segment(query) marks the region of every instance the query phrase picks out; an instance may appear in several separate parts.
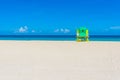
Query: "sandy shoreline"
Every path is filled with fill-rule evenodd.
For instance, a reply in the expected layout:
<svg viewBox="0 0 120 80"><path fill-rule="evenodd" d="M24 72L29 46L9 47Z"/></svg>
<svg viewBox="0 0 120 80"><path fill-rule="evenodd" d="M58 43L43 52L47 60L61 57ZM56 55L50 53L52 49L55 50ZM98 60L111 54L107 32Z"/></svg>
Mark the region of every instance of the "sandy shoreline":
<svg viewBox="0 0 120 80"><path fill-rule="evenodd" d="M0 80L119 80L120 78L119 76L120 72L120 42L96 42L80 43L72 41L67 42L67 41L19 41L0 41Z"/></svg>

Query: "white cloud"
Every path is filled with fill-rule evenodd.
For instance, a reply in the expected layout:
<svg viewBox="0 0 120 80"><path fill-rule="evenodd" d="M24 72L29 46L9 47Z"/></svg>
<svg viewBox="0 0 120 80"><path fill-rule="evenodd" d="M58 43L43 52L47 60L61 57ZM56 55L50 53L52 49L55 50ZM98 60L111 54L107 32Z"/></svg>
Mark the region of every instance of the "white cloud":
<svg viewBox="0 0 120 80"><path fill-rule="evenodd" d="M61 32L64 32L64 29L60 29Z"/></svg>
<svg viewBox="0 0 120 80"><path fill-rule="evenodd" d="M120 26L114 26L104 29L105 33L107 31L119 31L120 30Z"/></svg>
<svg viewBox="0 0 120 80"><path fill-rule="evenodd" d="M112 30L120 30L120 26L113 26L109 28Z"/></svg>
<svg viewBox="0 0 120 80"><path fill-rule="evenodd" d="M64 29L66 30L63 32L68 33L71 31L69 29Z"/></svg>
<svg viewBox="0 0 120 80"><path fill-rule="evenodd" d="M53 32L59 32L59 29L57 29Z"/></svg>
<svg viewBox="0 0 120 80"><path fill-rule="evenodd" d="M32 33L37 32L34 30L32 30Z"/></svg>
<svg viewBox="0 0 120 80"><path fill-rule="evenodd" d="M41 30L33 30L30 32L35 33L41 33L43 31Z"/></svg>
<svg viewBox="0 0 120 80"><path fill-rule="evenodd" d="M61 28L62 29L57 29L53 32L60 33L69 33L71 31L69 29L65 29Z"/></svg>
<svg viewBox="0 0 120 80"><path fill-rule="evenodd" d="M28 31L28 27L26 26L22 27L20 27L18 31L18 32L23 33Z"/></svg>
<svg viewBox="0 0 120 80"><path fill-rule="evenodd" d="M28 26L24 26L20 27L13 32L16 33L30 33L28 34L35 33L42 33L44 31L41 30L29 29Z"/></svg>

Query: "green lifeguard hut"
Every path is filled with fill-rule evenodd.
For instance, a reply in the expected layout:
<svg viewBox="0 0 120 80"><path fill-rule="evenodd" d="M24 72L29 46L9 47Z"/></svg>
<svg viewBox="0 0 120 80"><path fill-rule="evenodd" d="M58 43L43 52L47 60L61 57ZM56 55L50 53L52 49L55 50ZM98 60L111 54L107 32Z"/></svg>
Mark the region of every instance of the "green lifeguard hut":
<svg viewBox="0 0 120 80"><path fill-rule="evenodd" d="M80 42L85 41L89 41L89 32L87 28L83 27L78 29L77 30L77 35L76 33L77 37L77 41Z"/></svg>

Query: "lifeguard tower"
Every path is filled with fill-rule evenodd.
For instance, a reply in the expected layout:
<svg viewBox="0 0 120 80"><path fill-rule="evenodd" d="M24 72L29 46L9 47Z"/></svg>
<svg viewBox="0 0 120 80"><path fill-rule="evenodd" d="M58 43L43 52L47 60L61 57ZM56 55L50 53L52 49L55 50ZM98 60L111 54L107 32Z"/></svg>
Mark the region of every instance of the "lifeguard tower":
<svg viewBox="0 0 120 80"><path fill-rule="evenodd" d="M77 35L76 33L77 37L77 42L80 42L87 41L85 42L89 41L89 32L87 28L82 27L82 28L77 29Z"/></svg>

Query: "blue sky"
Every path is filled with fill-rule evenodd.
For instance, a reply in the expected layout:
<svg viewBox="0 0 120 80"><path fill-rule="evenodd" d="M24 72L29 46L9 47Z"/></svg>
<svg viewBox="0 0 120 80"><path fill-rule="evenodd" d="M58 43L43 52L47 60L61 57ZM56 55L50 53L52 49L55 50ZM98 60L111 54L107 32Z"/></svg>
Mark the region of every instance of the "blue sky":
<svg viewBox="0 0 120 80"><path fill-rule="evenodd" d="M24 35L25 34L36 34L34 35L45 34L52 34L56 35L60 34L67 35L75 34L76 29L83 26L87 27L89 30L91 35L120 35L120 4L119 6L120 0L0 0L0 34L3 35L9 34L11 35L16 34L20 34Z"/></svg>

